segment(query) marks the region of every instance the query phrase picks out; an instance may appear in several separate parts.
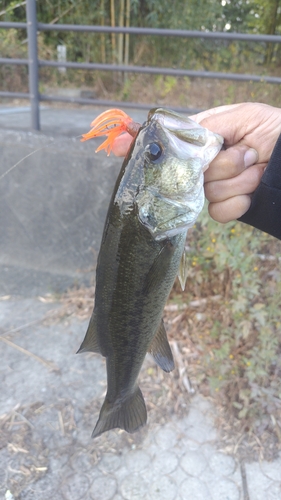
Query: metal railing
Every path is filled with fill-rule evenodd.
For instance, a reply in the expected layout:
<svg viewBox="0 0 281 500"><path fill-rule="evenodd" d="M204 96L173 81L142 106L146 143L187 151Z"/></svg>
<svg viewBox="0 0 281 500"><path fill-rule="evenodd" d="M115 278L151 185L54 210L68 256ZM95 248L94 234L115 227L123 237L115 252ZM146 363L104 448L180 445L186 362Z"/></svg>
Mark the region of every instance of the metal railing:
<svg viewBox="0 0 281 500"><path fill-rule="evenodd" d="M242 81L263 82L275 84L281 84L281 78L277 77L221 72L199 71L183 69L165 68L146 66L122 65L99 63L82 63L39 60L37 48L37 31L73 31L80 32L113 33L167 36L190 38L234 40L240 41L281 43L281 36L275 35L253 35L237 33L190 31L186 30L159 29L147 28L121 27L96 26L61 24L46 24L37 22L36 11L36 0L26 0L26 10L27 22L0 22L0 29L26 29L28 37L28 59L0 58L0 64L19 65L27 65L29 69L29 93L11 92L0 91L0 97L17 98L25 98L30 100L31 108L31 121L33 129L40 130L39 101L49 101L70 102L82 104L90 104L106 106L115 106L121 103L113 101L81 98L72 98L60 96L51 96L39 93L39 67L60 67L79 69L155 74L230 80ZM126 102L122 102L122 107L132 107L148 109L148 105Z"/></svg>

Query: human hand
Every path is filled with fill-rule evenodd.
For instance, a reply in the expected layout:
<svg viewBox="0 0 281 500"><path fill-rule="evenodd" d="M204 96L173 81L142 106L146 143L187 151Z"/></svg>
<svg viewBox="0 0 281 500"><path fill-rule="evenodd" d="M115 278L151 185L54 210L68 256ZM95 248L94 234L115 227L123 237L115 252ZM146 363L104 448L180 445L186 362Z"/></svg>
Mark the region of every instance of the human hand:
<svg viewBox="0 0 281 500"><path fill-rule="evenodd" d="M212 218L219 222L225 223L240 217L249 209L251 202L251 195L259 185L263 173L269 160L275 144L281 132L281 109L259 103L243 103L214 108L190 117L198 123L212 131L220 134L224 137L226 150L222 150L213 161L205 173L205 194L209 202L209 212Z"/></svg>

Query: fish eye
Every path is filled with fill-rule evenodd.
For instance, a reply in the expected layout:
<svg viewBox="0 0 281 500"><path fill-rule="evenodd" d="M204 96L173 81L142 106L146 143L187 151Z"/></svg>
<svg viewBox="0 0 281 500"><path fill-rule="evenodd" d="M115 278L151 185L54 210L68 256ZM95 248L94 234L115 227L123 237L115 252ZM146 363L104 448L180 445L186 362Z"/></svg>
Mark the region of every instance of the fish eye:
<svg viewBox="0 0 281 500"><path fill-rule="evenodd" d="M155 142L156 143L151 143L146 146L145 151L146 155L151 162L155 161L160 158L160 157L162 153L162 148L159 144Z"/></svg>

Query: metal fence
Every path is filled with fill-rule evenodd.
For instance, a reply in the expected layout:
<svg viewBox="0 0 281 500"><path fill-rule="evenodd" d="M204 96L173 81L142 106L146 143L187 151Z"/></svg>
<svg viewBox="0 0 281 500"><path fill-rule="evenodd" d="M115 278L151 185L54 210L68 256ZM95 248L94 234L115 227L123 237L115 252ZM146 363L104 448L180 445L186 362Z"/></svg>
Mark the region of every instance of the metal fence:
<svg viewBox="0 0 281 500"><path fill-rule="evenodd" d="M281 43L281 36L275 35L254 35L234 33L159 29L145 28L96 26L60 24L46 24L37 22L36 9L36 0L27 0L26 5L27 23L7 22L0 22L0 29L26 29L28 37L28 59L0 58L0 64L19 65L27 65L29 69L29 93L9 92L0 91L0 97L15 98L25 98L30 100L31 108L31 121L33 129L40 130L40 124L39 105L40 101L55 101L108 106L115 106L119 103L112 101L81 98L72 98L60 96L51 96L39 93L39 67L48 66L61 68L61 67L78 69L142 73L205 78L233 80L240 81L265 82L275 84L281 84L281 78L277 77L220 72L198 71L183 69L153 67L149 66L119 65L111 64L66 62L39 60L37 48L37 31L72 31L81 32L114 33L181 37L186 38L217 39L257 42ZM149 108L145 105L129 102L122 102L122 107Z"/></svg>

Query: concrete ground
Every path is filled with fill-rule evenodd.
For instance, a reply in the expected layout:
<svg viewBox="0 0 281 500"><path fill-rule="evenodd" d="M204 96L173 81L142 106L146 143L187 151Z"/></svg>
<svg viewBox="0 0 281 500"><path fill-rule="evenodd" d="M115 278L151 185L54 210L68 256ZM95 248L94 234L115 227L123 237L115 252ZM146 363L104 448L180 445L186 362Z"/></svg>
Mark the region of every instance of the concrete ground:
<svg viewBox="0 0 281 500"><path fill-rule="evenodd" d="M216 409L203 395L195 394L191 399L187 396L186 414L182 419L172 414L168 418L156 420L151 409L148 413L148 425L136 434L130 435L118 430L111 431L94 440L90 438L104 397L106 383L105 364L100 355L75 354L84 335L88 323L75 318L62 318L58 321L50 321L49 313L62 307L57 303L45 303L36 298L4 298L0 301L1 347L0 383L0 498L7 500L62 500L122 500L281 500L281 456L273 462L239 463L236 457L226 453L221 441L222 437L215 425ZM148 366L149 359L145 364L140 377L140 388ZM149 394L144 397L149 405Z"/></svg>
<svg viewBox="0 0 281 500"><path fill-rule="evenodd" d="M79 142L72 143L72 137L86 131L90 122L101 110L73 109L44 109L41 114L42 130L41 134L30 134L28 111L11 109L7 106L0 109L1 172L6 171L23 153L45 144L54 136L55 152L47 154L48 146L36 169L27 164L10 179L8 175L0 181L1 207L0 248L1 281L0 286L0 342L1 348L0 385L0 498L7 500L100 500L166 499L171 500L281 500L281 455L272 462L239 462L236 456L226 453L221 434L215 423L217 410L208 399L198 394L186 395L186 410L180 417L171 410L149 406L153 396L146 390L145 397L149 409L147 426L132 436L117 430L111 431L94 440L90 438L103 400L106 384L105 364L101 355L75 354L84 336L88 321L61 314L61 304L55 301L49 302L45 293L60 291L70 284L91 281L95 254L99 241L111 187L119 167L117 162L111 171L104 161L105 177L91 162L87 173L83 166L93 157L91 145L85 154ZM147 358L140 377L140 388L152 361ZM83 189L95 177L86 197ZM91 188L95 194L91 213ZM46 160L44 174L38 175ZM54 177L57 168L59 177ZM58 146L58 136L62 150ZM48 178L48 168L52 175Z"/></svg>

